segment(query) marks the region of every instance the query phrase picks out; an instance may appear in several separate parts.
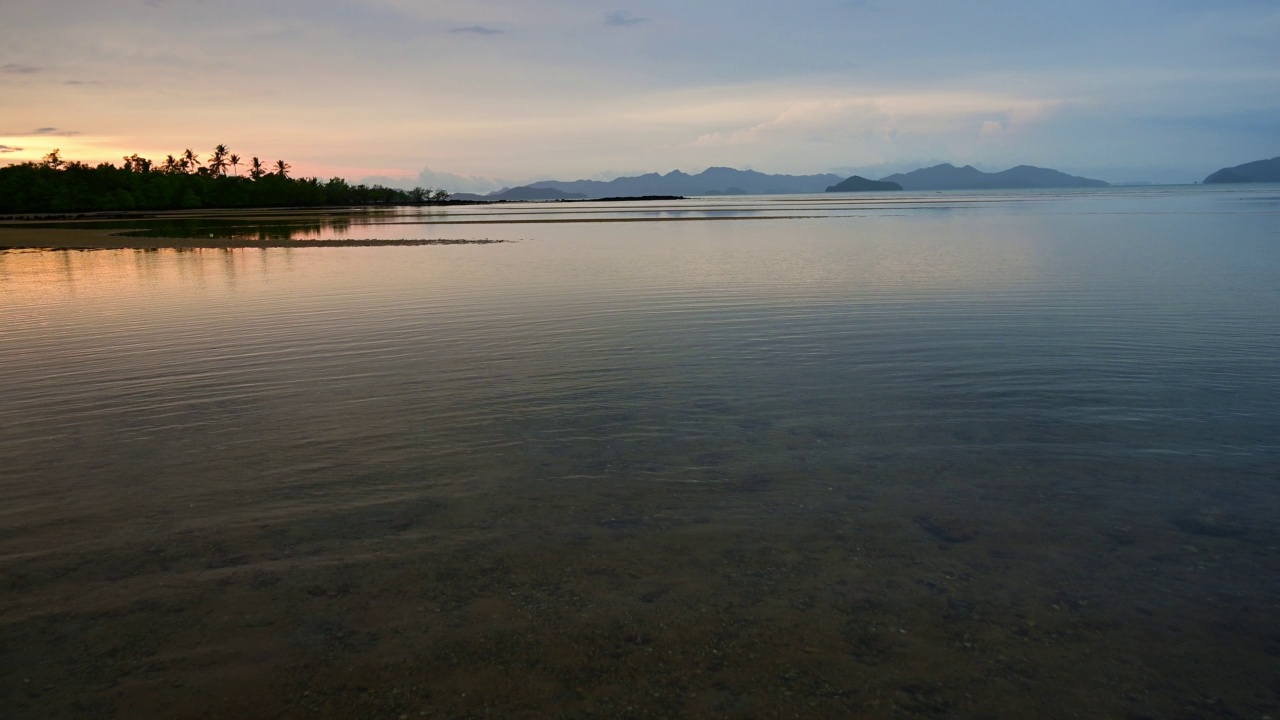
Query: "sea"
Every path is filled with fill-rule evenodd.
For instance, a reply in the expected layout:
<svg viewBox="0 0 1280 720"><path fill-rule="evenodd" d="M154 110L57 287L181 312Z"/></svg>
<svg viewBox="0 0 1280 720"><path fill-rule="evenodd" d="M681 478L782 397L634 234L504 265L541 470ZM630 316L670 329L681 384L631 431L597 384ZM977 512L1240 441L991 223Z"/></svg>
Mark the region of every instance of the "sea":
<svg viewBox="0 0 1280 720"><path fill-rule="evenodd" d="M1280 713L1280 185L1235 185L1008 191L800 195L224 213L78 224L149 236L274 241L270 249L0 250L0 704L6 717L179 718L1267 718ZM287 247L293 240L458 240L415 246Z"/></svg>

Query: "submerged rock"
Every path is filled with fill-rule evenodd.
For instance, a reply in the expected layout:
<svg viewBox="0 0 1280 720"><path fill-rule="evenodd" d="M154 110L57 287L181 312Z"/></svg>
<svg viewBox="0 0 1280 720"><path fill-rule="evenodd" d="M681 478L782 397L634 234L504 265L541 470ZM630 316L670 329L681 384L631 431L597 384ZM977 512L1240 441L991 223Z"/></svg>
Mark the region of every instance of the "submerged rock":
<svg viewBox="0 0 1280 720"><path fill-rule="evenodd" d="M977 536L977 529L972 523L958 518L946 518L924 515L913 518L915 523L931 535L940 540L951 543L967 542Z"/></svg>
<svg viewBox="0 0 1280 720"><path fill-rule="evenodd" d="M1239 537L1247 534L1249 530L1247 523L1241 518L1227 514L1216 508L1196 508L1174 518L1173 523L1176 527L1184 532L1195 535L1215 537Z"/></svg>

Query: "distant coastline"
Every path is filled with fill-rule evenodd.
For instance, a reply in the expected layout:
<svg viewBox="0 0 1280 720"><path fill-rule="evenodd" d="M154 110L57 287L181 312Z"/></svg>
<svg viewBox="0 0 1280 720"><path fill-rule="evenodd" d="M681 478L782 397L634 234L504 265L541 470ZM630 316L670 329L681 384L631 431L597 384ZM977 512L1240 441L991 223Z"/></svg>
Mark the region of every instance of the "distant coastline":
<svg viewBox="0 0 1280 720"><path fill-rule="evenodd" d="M999 172L983 172L970 165L959 167L945 163L875 179L860 176L771 174L716 166L695 174L674 171L619 177L609 180L539 181L482 195L419 187L410 190L350 183L336 176L325 182L313 177L291 178L289 164L280 159L267 166L255 157L246 162L220 144L205 164L189 149L160 163L134 155L124 157L119 166L104 162L95 166L63 159L56 149L40 161L0 167L0 220L97 217L177 210L233 210L456 205L507 202L674 201L686 198L843 192L1100 188L1112 186L1106 181L1072 175L1053 169L1022 164ZM1220 169L1204 179L1205 184L1280 182L1280 157Z"/></svg>
<svg viewBox="0 0 1280 720"><path fill-rule="evenodd" d="M530 199L589 199L607 197L664 195L695 196L720 196L822 193L846 183L844 192L856 187L865 190L961 190L1108 187L1105 181L1075 176L1052 169L1021 165L996 173L985 173L970 166L958 167L947 163L874 180L857 176L847 177L831 174L805 175L773 175L750 170L714 167L693 175L676 170L663 174L655 173L621 177L608 181L584 180L564 181L546 180L482 195L462 194L453 197L479 201Z"/></svg>

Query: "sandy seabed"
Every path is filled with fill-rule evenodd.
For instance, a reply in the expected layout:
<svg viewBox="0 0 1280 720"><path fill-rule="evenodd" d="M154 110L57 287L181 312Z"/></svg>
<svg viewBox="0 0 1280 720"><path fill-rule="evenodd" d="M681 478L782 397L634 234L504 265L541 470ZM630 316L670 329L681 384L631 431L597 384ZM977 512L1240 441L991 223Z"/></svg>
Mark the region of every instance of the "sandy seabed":
<svg viewBox="0 0 1280 720"><path fill-rule="evenodd" d="M0 692L7 717L170 718L508 718L1261 718L1275 713L1280 692L1280 613L1274 593L1277 537L1206 508L1153 524L1063 504L1059 495L1028 493L1025 475L994 470L961 477L941 467L920 469L903 483L862 482L803 499L768 477L746 478L716 487L587 482L521 483L499 496L407 497L397 501L271 518L247 501L241 511L134 498L86 502L73 523L27 518L25 532L0 538L6 568L0 612ZM943 489L963 479L981 496L961 502ZM1054 478L1053 487L1080 488L1090 481L1082 474Z"/></svg>

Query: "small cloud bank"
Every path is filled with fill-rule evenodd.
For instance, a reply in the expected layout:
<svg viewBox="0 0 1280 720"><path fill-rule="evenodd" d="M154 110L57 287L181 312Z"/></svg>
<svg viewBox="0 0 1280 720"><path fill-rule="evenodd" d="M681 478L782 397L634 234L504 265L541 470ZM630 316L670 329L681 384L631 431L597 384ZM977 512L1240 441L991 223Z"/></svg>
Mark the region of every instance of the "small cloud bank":
<svg viewBox="0 0 1280 720"><path fill-rule="evenodd" d="M41 72L41 68L22 64L11 63L0 66L0 74L17 74L19 75L34 74Z"/></svg>
<svg viewBox="0 0 1280 720"><path fill-rule="evenodd" d="M436 189L443 189L452 193L461 192L483 194L515 186L521 183L498 179L434 171L429 168L425 168L415 177L368 176L361 178L360 182L367 185L378 185L406 189L411 189L418 186Z"/></svg>
<svg viewBox="0 0 1280 720"><path fill-rule="evenodd" d="M1003 136L1006 130L1006 124L998 120L988 120L983 122L979 130L980 137L985 140L996 140Z"/></svg>
<svg viewBox="0 0 1280 720"><path fill-rule="evenodd" d="M21 152L25 148L11 146L0 144L0 154L6 153Z"/></svg>
<svg viewBox="0 0 1280 720"><path fill-rule="evenodd" d="M453 28L448 31L452 34L470 34L486 36L505 34L505 31L499 29L478 25L459 27Z"/></svg>
<svg viewBox="0 0 1280 720"><path fill-rule="evenodd" d="M640 24L647 22L647 18L635 17L628 12L619 10L606 13L604 22L606 26L615 27L625 27Z"/></svg>

